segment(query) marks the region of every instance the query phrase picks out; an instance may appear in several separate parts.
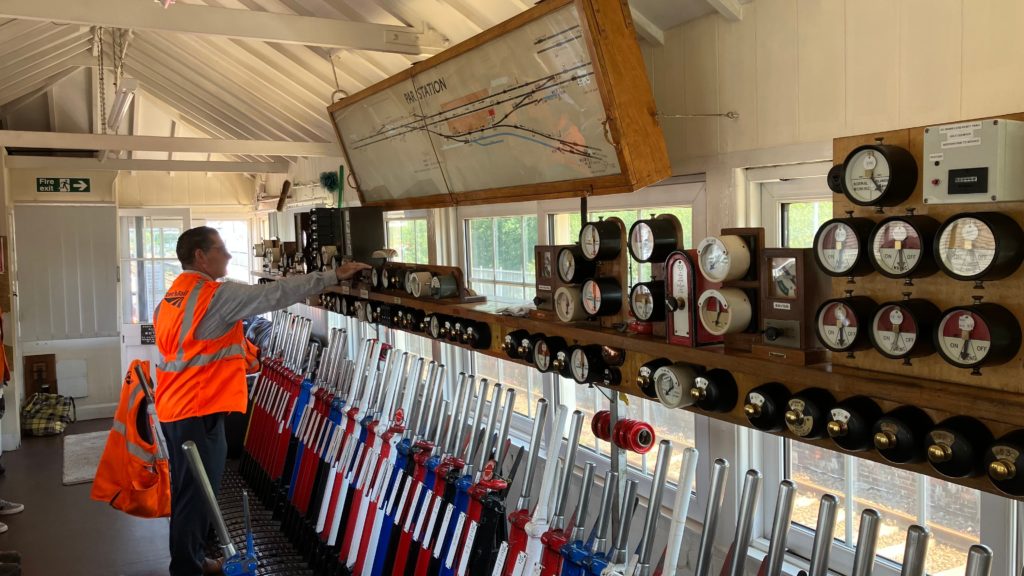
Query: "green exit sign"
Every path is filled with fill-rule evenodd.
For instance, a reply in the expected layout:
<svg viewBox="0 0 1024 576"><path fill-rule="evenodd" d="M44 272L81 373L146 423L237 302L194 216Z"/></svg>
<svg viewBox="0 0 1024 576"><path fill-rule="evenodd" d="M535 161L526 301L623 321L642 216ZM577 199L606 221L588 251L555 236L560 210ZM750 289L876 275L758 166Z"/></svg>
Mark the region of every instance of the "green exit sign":
<svg viewBox="0 0 1024 576"><path fill-rule="evenodd" d="M37 178L37 192L44 192L91 193L91 183L89 178Z"/></svg>

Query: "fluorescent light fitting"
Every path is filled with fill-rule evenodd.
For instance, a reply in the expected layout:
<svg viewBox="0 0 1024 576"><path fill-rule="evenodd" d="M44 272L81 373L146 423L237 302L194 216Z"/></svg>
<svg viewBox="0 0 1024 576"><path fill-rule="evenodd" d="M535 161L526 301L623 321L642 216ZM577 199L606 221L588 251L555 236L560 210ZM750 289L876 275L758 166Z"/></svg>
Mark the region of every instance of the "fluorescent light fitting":
<svg viewBox="0 0 1024 576"><path fill-rule="evenodd" d="M115 98L106 121L107 127L110 131L117 132L118 128L123 120L129 108L139 84L135 78L123 77L116 89Z"/></svg>

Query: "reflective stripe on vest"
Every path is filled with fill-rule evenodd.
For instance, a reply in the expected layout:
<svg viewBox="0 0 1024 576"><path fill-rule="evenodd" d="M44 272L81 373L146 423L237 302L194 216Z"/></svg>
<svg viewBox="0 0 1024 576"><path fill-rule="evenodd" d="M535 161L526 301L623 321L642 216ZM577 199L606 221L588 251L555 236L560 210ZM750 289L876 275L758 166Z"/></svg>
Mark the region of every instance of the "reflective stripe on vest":
<svg viewBox="0 0 1024 576"><path fill-rule="evenodd" d="M209 364L213 362L227 358L231 356L237 356L244 359L246 353L242 345L233 345L212 354L201 354L186 360L182 360L183 348L179 350L179 359L171 362L157 364L157 368L162 371L169 372L181 372L189 368L201 367Z"/></svg>
<svg viewBox="0 0 1024 576"><path fill-rule="evenodd" d="M115 420L111 428L126 438L126 446L129 453L138 458L150 464L154 463L156 459L154 454L150 453L147 449L127 439L127 429L124 423Z"/></svg>

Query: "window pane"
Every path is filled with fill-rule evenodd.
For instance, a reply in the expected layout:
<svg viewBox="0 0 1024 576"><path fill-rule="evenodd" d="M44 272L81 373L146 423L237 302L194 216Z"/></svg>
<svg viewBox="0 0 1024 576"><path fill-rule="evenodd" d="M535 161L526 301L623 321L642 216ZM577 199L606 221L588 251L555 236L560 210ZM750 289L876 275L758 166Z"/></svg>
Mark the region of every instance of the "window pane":
<svg viewBox="0 0 1024 576"><path fill-rule="evenodd" d="M125 317L130 318L132 323L145 323L152 322L153 312L177 275L181 273L181 265L176 261L151 261L140 260L125 262L129 272L131 290L130 297L126 303Z"/></svg>
<svg viewBox="0 0 1024 576"><path fill-rule="evenodd" d="M687 411L670 409L659 402L651 400L639 400L645 404L648 412L647 421L654 427L657 440L666 439L672 441L673 449L670 466L668 472L668 478L670 482L677 482L681 468L683 456L683 450L687 447L696 447L696 414ZM654 472L659 447L657 445L648 455L650 473Z"/></svg>
<svg viewBox="0 0 1024 576"><path fill-rule="evenodd" d="M398 252L397 260L401 262L425 264L429 264L429 257L427 227L427 220L423 218L411 219L387 220L388 247L394 249Z"/></svg>
<svg viewBox="0 0 1024 576"><path fill-rule="evenodd" d="M245 220L207 220L205 225L216 229L220 235L232 257L228 267L228 278L246 283L251 282L250 271L250 257L249 253L251 249L249 238L249 222Z"/></svg>
<svg viewBox="0 0 1024 576"><path fill-rule="evenodd" d="M467 219L469 263L469 281L471 288L479 294L517 300L527 300L534 295L534 247L537 241L537 223L535 216Z"/></svg>
<svg viewBox="0 0 1024 576"><path fill-rule="evenodd" d="M925 568L929 574L950 573L963 573L968 547L980 542L980 491L882 464L864 460L802 443L788 442L790 477L798 484L798 494L794 510L794 521L814 529L820 495L830 492L840 498L835 536L851 546L855 545L861 512L866 508L877 509L881 518L877 548L878 555L898 563L902 561L907 528L913 524L924 525L933 533ZM849 494L853 499L853 524L847 541L845 498ZM848 484L848 473L853 480ZM847 493L852 486L852 494Z"/></svg>
<svg viewBox="0 0 1024 576"><path fill-rule="evenodd" d="M782 221L784 226L783 239L783 247L802 248L808 248L813 246L813 239L816 232L822 223L832 217L832 201L828 200L788 203L782 205L783 215Z"/></svg>
<svg viewBox="0 0 1024 576"><path fill-rule="evenodd" d="M516 390L516 395L514 407L515 412L528 417L532 417L537 399L543 397L542 383L540 374L533 368L502 360L474 352L473 356L474 366L474 372L477 377L477 383L482 378L486 378L493 383L501 383L504 387Z"/></svg>

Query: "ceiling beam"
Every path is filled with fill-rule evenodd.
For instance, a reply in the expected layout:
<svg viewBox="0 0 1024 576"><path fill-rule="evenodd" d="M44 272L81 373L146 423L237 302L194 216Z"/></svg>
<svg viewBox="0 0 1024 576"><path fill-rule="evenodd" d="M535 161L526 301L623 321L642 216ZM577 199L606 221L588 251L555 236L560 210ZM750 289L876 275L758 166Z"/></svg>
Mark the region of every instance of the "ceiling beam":
<svg viewBox="0 0 1024 576"><path fill-rule="evenodd" d="M133 160L109 159L102 161L92 158L70 158L39 156L7 156L6 162L7 168L30 169L84 170L152 171L159 172L201 172L224 173L288 173L290 165L287 161L275 162L231 162L209 161L147 160Z"/></svg>
<svg viewBox="0 0 1024 576"><path fill-rule="evenodd" d="M153 2L113 0L91 0L87 2L68 2L64 0L0 0L0 16L7 17L132 29L207 35L332 48L343 48L410 54L434 54L446 48L446 39L432 29L422 32L412 28L255 11L230 9L180 3L165 10Z"/></svg>
<svg viewBox="0 0 1024 576"><path fill-rule="evenodd" d="M278 156L331 157L340 156L340 148L333 142L302 142L272 141L152 136L135 136L106 134L44 132L0 130L0 144L7 147L51 149L100 150L117 150L195 153L242 154Z"/></svg>
<svg viewBox="0 0 1024 576"><path fill-rule="evenodd" d="M630 7L633 23L638 35L647 42L656 46L664 46L664 31L635 8Z"/></svg>
<svg viewBox="0 0 1024 576"><path fill-rule="evenodd" d="M742 20L742 7L737 0L706 0L716 11L729 21L738 21Z"/></svg>

